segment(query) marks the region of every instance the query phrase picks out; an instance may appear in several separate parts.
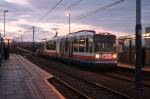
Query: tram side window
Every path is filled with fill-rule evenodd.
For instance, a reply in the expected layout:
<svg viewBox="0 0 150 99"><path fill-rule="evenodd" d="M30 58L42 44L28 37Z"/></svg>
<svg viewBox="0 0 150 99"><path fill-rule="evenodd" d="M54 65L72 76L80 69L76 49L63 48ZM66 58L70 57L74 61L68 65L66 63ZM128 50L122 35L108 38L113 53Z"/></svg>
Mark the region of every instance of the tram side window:
<svg viewBox="0 0 150 99"><path fill-rule="evenodd" d="M56 42L53 42L53 50L56 50Z"/></svg>
<svg viewBox="0 0 150 99"><path fill-rule="evenodd" d="M78 52L78 40L76 38L74 41L74 52Z"/></svg>
<svg viewBox="0 0 150 99"><path fill-rule="evenodd" d="M64 44L65 44L65 53L68 53L68 46L69 48L68 44L69 44L67 39Z"/></svg>
<svg viewBox="0 0 150 99"><path fill-rule="evenodd" d="M56 50L56 42L47 42L46 45L46 50Z"/></svg>
<svg viewBox="0 0 150 99"><path fill-rule="evenodd" d="M89 52L89 40L90 39L86 38L86 52Z"/></svg>
<svg viewBox="0 0 150 99"><path fill-rule="evenodd" d="M52 48L52 43L50 41L49 46L50 51Z"/></svg>
<svg viewBox="0 0 150 99"><path fill-rule="evenodd" d="M89 46L90 50L89 48L91 54L93 50L93 41L91 37L89 40Z"/></svg>
<svg viewBox="0 0 150 99"><path fill-rule="evenodd" d="M51 50L51 42L48 42L48 50Z"/></svg>
<svg viewBox="0 0 150 99"><path fill-rule="evenodd" d="M61 48L64 53L65 50L65 43L62 39L62 44Z"/></svg>
<svg viewBox="0 0 150 99"><path fill-rule="evenodd" d="M79 42L79 52L84 52L85 44L85 39L83 38L81 38Z"/></svg>
<svg viewBox="0 0 150 99"><path fill-rule="evenodd" d="M48 50L48 41L46 44L46 50Z"/></svg>
<svg viewBox="0 0 150 99"><path fill-rule="evenodd" d="M44 44L40 44L40 49L44 50Z"/></svg>
<svg viewBox="0 0 150 99"><path fill-rule="evenodd" d="M53 42L51 42L51 48L49 49L53 50Z"/></svg>
<svg viewBox="0 0 150 99"><path fill-rule="evenodd" d="M59 50L61 53L62 51L62 41L60 41Z"/></svg>

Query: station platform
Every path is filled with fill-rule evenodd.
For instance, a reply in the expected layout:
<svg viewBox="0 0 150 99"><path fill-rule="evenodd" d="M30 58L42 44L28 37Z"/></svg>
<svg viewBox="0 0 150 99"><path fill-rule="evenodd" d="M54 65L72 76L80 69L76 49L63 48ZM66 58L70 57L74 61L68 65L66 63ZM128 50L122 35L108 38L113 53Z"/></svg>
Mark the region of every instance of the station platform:
<svg viewBox="0 0 150 99"><path fill-rule="evenodd" d="M19 55L11 54L9 60L4 60L1 67L0 68L0 99L64 99L64 98L52 85L48 83L47 79L54 76L50 74L41 69L23 57Z"/></svg>
<svg viewBox="0 0 150 99"><path fill-rule="evenodd" d="M122 63L118 63L118 65L117 66L121 68L136 69L135 68L135 64L130 64ZM149 72L150 74L150 66L142 66L142 71L145 72Z"/></svg>

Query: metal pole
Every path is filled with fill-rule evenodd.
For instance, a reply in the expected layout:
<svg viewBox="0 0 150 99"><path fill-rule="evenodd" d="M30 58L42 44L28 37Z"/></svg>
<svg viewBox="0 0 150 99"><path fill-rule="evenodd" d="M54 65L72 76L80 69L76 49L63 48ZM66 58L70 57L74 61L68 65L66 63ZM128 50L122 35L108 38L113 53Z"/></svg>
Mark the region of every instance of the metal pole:
<svg viewBox="0 0 150 99"><path fill-rule="evenodd" d="M4 12L4 38L5 36L5 10Z"/></svg>
<svg viewBox="0 0 150 99"><path fill-rule="evenodd" d="M142 87L142 79L141 74L142 60L142 44L141 35L142 31L141 20L141 0L136 0L136 31L135 29L136 35L136 68L135 72L136 76L136 87L141 89Z"/></svg>
<svg viewBox="0 0 150 99"><path fill-rule="evenodd" d="M69 35L70 33L70 11L69 13Z"/></svg>
<svg viewBox="0 0 150 99"><path fill-rule="evenodd" d="M34 46L35 48L34 43L34 31L35 27L33 25L33 46L32 44L33 50L32 48L33 52L32 54L34 55L35 51L34 53L35 49Z"/></svg>
<svg viewBox="0 0 150 99"><path fill-rule="evenodd" d="M0 47L1 45L0 50L1 51L0 54L1 54L0 61L0 67L2 64L3 54L3 50L2 46L3 48L2 44L2 40L1 33L0 34L0 42L1 40Z"/></svg>
<svg viewBox="0 0 150 99"><path fill-rule="evenodd" d="M5 17L7 11L8 13L8 10L4 10L4 38L5 36Z"/></svg>

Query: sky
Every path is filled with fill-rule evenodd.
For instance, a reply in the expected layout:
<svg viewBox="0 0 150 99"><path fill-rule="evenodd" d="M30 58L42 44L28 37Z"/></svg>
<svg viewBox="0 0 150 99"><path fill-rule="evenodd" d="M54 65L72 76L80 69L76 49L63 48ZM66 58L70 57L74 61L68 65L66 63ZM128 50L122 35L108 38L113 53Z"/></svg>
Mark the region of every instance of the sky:
<svg viewBox="0 0 150 99"><path fill-rule="evenodd" d="M56 32L51 28L58 28L58 36L62 36L67 34L69 31L69 27L68 23L69 17L65 15L68 11L70 14L71 24L70 22L71 29L70 27L71 32L75 32L81 30L95 30L97 33L102 32L107 32L115 34L118 36L127 35L134 35L135 31L135 12L135 8L136 0L126 0L122 2L99 12L91 15L87 17L83 17L82 19L74 21L73 19L78 16L90 11L106 6L120 0L0 0L0 31L1 32L3 37L3 28L4 10L9 10L6 14L6 35L7 37L11 37L15 39L21 36L23 41L32 41L32 27L35 26L35 41L40 41L41 39L50 38L54 36ZM142 0L142 22L143 34L145 31L145 27L150 27L150 0ZM78 2L78 4L74 6L67 10L65 9ZM54 5L58 4L56 7Z"/></svg>

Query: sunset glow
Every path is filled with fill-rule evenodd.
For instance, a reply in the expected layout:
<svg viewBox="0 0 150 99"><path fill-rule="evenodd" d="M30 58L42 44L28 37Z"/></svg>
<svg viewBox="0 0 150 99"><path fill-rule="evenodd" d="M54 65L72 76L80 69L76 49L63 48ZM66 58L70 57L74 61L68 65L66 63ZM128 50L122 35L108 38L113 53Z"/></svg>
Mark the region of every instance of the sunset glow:
<svg viewBox="0 0 150 99"><path fill-rule="evenodd" d="M35 28L35 33L37 34L35 38L37 42L38 41L44 37L51 37L55 34L53 30L50 29L53 28L59 28L58 30L59 34L57 35L61 36L67 34L69 26L68 25L68 18L69 17L65 16L66 9L75 3L79 1L77 0L62 0L57 7L53 8L59 1L60 0L2 0L0 1L1 7L1 12L0 31L3 36L3 10L7 10L10 11L6 13L6 35L10 37L15 38L21 35L23 35L24 40L28 41L32 40L32 27L34 24ZM108 10L101 11L92 15L88 17L86 17L80 20L74 21L74 18L94 9L113 3L115 0L83 0L80 3L70 8L69 10L71 18L71 32L73 32L81 30L95 30L97 33L102 32L109 32L117 35L118 36L125 35L129 35L129 34L133 35L135 30L135 0L129 1L127 0L121 3L107 9ZM150 5L149 7L150 1L148 0L143 0L142 3L142 14L143 33L145 27L149 26L150 21L147 19L150 17L149 13ZM18 29L22 31L22 33L18 33Z"/></svg>

